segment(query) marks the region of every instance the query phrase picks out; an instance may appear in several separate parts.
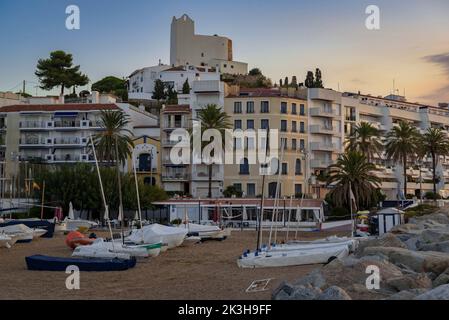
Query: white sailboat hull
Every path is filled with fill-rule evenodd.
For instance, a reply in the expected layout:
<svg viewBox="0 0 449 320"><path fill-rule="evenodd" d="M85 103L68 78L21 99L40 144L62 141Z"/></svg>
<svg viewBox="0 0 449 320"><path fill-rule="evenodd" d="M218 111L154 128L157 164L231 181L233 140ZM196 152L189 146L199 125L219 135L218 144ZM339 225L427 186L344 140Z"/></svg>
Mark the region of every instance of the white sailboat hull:
<svg viewBox="0 0 449 320"><path fill-rule="evenodd" d="M111 251L103 247L80 246L76 248L75 249L72 254L72 257L93 258L106 259L112 259L116 258L121 259L130 259L131 257L129 254L116 252Z"/></svg>
<svg viewBox="0 0 449 320"><path fill-rule="evenodd" d="M189 234L190 233L198 234L198 236L202 239L224 239L229 236L230 236L230 229L227 229L223 230L217 226L207 225L203 225L191 223L187 224L189 225L182 225L177 228L183 229L187 229Z"/></svg>
<svg viewBox="0 0 449 320"><path fill-rule="evenodd" d="M355 250L357 246L357 240L345 239L347 240L343 240L335 242L326 241L320 242L308 242L303 243L295 242L284 244L276 245L271 247L268 251L281 251L302 250L306 250L323 249L337 247L346 245L351 252Z"/></svg>
<svg viewBox="0 0 449 320"><path fill-rule="evenodd" d="M20 242L29 242L33 240L34 236L33 229L29 228L22 224L18 224L20 225L14 225L3 227L0 228L0 232L3 233L11 238L12 238L13 243Z"/></svg>
<svg viewBox="0 0 449 320"><path fill-rule="evenodd" d="M80 227L90 229L99 225L94 222L86 220L76 220L66 219L64 222L64 227L62 227L62 230L65 231L75 231L79 229Z"/></svg>
<svg viewBox="0 0 449 320"><path fill-rule="evenodd" d="M39 238L47 233L47 230L41 229L35 228L37 229L33 229L33 237L34 239Z"/></svg>
<svg viewBox="0 0 449 320"><path fill-rule="evenodd" d="M274 251L270 251L260 252L257 256L254 252L241 257L237 261L237 263L240 268L254 268L277 267L295 266L304 265L323 264L328 262L333 258L343 258L349 254L349 249L347 245L343 245L327 248L304 250Z"/></svg>

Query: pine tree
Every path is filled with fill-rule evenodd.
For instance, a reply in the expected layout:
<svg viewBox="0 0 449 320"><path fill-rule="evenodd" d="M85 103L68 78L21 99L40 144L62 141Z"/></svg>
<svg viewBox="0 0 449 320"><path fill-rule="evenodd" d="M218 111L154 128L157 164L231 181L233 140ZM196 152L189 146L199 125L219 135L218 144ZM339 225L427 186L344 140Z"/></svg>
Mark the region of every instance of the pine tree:
<svg viewBox="0 0 449 320"><path fill-rule="evenodd" d="M177 90L176 92L171 85L170 87L169 85L167 93L167 104L174 105L178 104Z"/></svg>
<svg viewBox="0 0 449 320"><path fill-rule="evenodd" d="M183 85L182 89L182 93L185 94L189 94L191 89L187 78Z"/></svg>
<svg viewBox="0 0 449 320"><path fill-rule="evenodd" d="M282 79L281 78L279 81L279 87L281 87L282 89L283 83Z"/></svg>
<svg viewBox="0 0 449 320"><path fill-rule="evenodd" d="M289 82L288 77L285 77L284 84L284 85L287 89L289 86Z"/></svg>
<svg viewBox="0 0 449 320"><path fill-rule="evenodd" d="M297 77L295 76L292 77L291 87L298 89L296 88L298 88Z"/></svg>
<svg viewBox="0 0 449 320"><path fill-rule="evenodd" d="M321 70L318 68L316 68L315 77L314 87L317 88L323 88L322 75Z"/></svg>
<svg viewBox="0 0 449 320"><path fill-rule="evenodd" d="M308 71L307 73L307 77L306 77L304 85L308 88L313 88L315 83L314 78L313 72L312 71Z"/></svg>
<svg viewBox="0 0 449 320"><path fill-rule="evenodd" d="M159 79L158 78L155 82L154 87L152 99L154 99L158 101L163 100L166 98L165 87L164 83Z"/></svg>

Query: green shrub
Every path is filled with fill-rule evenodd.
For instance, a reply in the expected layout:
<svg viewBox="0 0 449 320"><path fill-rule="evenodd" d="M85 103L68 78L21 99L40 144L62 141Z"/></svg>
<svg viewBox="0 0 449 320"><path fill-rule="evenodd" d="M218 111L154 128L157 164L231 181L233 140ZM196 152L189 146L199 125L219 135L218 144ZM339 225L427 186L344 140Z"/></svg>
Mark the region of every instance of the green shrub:
<svg viewBox="0 0 449 320"><path fill-rule="evenodd" d="M431 191L425 193L425 198L429 200L437 200L441 199L441 196L437 193L435 193Z"/></svg>

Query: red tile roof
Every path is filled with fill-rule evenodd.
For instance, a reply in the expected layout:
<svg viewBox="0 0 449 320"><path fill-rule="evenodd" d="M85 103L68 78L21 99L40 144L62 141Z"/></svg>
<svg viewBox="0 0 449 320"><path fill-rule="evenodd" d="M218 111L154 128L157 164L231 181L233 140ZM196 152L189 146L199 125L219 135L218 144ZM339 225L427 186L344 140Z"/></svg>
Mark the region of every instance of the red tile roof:
<svg viewBox="0 0 449 320"><path fill-rule="evenodd" d="M115 110L119 109L117 105L113 104L26 104L22 105L15 105L5 106L0 108L0 112L46 112L69 111L84 111Z"/></svg>
<svg viewBox="0 0 449 320"><path fill-rule="evenodd" d="M190 113L190 106L188 105L166 105L164 109L161 111L164 113Z"/></svg>

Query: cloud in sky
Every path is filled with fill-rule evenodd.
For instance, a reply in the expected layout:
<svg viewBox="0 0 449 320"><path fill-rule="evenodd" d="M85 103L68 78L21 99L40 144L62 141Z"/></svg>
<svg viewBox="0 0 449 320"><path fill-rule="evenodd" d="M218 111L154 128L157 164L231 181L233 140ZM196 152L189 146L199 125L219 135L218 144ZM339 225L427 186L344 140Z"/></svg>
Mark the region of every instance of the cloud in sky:
<svg viewBox="0 0 449 320"><path fill-rule="evenodd" d="M424 55L423 60L429 63L436 65L443 70L445 75L447 78L447 83L443 86L426 95L420 97L420 98L432 100L444 98L449 99L449 52L445 53L437 54L425 56Z"/></svg>

